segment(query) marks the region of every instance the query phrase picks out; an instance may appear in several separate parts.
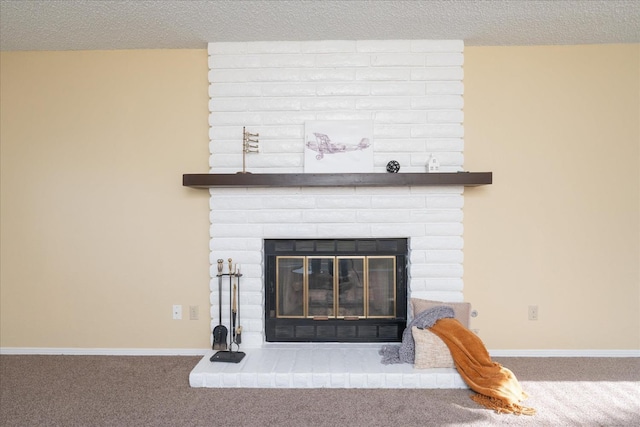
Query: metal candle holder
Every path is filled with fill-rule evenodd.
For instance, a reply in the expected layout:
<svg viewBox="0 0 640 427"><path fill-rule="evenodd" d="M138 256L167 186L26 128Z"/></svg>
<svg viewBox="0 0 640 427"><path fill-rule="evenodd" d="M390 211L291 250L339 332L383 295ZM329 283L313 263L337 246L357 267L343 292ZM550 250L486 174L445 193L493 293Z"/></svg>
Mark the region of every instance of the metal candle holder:
<svg viewBox="0 0 640 427"><path fill-rule="evenodd" d="M243 145L242 149L243 159L243 169L241 173L251 173L246 171L246 153L258 153L259 151L258 141L259 133L250 133L246 131L245 127L243 127Z"/></svg>

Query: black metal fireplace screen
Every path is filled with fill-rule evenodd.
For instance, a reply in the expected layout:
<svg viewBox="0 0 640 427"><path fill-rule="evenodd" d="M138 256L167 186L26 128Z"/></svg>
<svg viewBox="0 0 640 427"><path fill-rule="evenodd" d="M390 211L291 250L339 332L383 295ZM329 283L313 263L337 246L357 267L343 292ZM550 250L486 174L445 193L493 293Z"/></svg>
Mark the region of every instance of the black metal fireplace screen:
<svg viewBox="0 0 640 427"><path fill-rule="evenodd" d="M288 239L264 240L266 280L265 323L266 341L273 342L388 342L401 341L401 335L406 325L407 277L407 239Z"/></svg>

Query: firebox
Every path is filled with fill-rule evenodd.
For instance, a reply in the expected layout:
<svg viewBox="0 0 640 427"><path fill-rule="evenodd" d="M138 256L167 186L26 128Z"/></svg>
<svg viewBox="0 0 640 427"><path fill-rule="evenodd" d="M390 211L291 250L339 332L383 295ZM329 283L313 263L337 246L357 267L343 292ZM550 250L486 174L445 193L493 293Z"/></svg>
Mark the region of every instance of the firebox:
<svg viewBox="0 0 640 427"><path fill-rule="evenodd" d="M406 326L407 310L407 272L408 242L406 238L381 238L377 239L273 239L264 241L266 291L265 296L265 334L267 342L399 342Z"/></svg>

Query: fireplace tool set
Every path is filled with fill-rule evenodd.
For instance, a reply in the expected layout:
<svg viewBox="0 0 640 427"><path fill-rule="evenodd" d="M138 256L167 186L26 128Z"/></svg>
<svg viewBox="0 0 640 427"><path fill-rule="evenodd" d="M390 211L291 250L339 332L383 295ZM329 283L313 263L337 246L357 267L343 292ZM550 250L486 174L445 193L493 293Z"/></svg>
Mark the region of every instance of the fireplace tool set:
<svg viewBox="0 0 640 427"><path fill-rule="evenodd" d="M246 131L245 127L243 127L243 144L242 148L243 162L243 168L241 172L237 172L243 174L252 173L246 171L246 153L259 153L258 139L259 135L258 133L250 133Z"/></svg>
<svg viewBox="0 0 640 427"><path fill-rule="evenodd" d="M239 363L244 357L246 353L238 351L241 343L242 326L240 326L239 279L242 275L238 264L233 265L231 257L228 260L228 273L223 273L223 266L224 262L221 258L217 262L218 276L219 304L218 310L219 314L219 323L213 330L213 350L219 350L210 359L211 362L222 362ZM229 277L229 298L230 316L229 323L231 327L230 341L227 346L228 337L229 333L227 329L222 323L222 287L224 277ZM232 351L235 344L236 351Z"/></svg>

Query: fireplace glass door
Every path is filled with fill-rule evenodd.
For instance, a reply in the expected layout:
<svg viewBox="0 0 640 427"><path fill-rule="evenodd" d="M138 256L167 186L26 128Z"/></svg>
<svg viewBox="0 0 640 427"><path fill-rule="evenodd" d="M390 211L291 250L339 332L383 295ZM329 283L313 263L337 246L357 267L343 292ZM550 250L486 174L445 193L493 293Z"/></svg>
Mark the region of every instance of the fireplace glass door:
<svg viewBox="0 0 640 427"><path fill-rule="evenodd" d="M282 256L277 258L277 296L276 305L278 318L311 318L319 320L333 318L352 320L374 317L394 317L396 302L395 287L395 257L389 256L363 257L294 257Z"/></svg>
<svg viewBox="0 0 640 427"><path fill-rule="evenodd" d="M368 284L367 301L367 317L377 317L381 318L388 317L395 317L396 300L395 265L395 257L376 256L368 258L367 269Z"/></svg>
<svg viewBox="0 0 640 427"><path fill-rule="evenodd" d="M363 239L351 240L269 240L265 245L267 287L265 312L267 341L399 341L406 322L406 239L384 240Z"/></svg>

